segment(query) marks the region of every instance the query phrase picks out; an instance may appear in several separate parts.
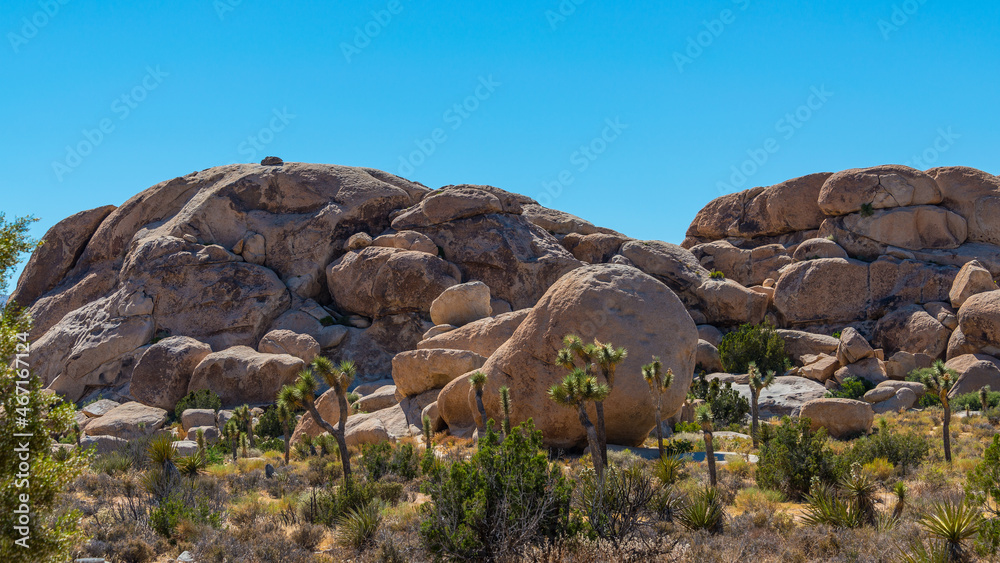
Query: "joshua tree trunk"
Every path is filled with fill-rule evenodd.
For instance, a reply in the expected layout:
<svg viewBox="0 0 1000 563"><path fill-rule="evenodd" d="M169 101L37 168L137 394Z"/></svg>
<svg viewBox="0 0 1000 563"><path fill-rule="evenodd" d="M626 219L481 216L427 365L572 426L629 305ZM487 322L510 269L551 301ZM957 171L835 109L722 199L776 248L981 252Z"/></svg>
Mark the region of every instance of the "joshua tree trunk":
<svg viewBox="0 0 1000 563"><path fill-rule="evenodd" d="M290 464L289 463L290 457L290 443L289 422L287 419L283 420L284 449L284 460L286 465Z"/></svg>
<svg viewBox="0 0 1000 563"><path fill-rule="evenodd" d="M605 420L604 414L603 401L595 401L595 406L597 418L596 432L601 452L601 462L605 467L607 464L607 442Z"/></svg>
<svg viewBox="0 0 1000 563"><path fill-rule="evenodd" d="M661 413L661 401L658 394L656 401L655 411L656 423L655 429L657 438L658 446L659 458L662 459L664 455L662 424Z"/></svg>
<svg viewBox="0 0 1000 563"><path fill-rule="evenodd" d="M751 415L752 419L751 434L753 446L756 450L759 446L758 442L759 422L759 391L757 391L751 386L750 390L751 396Z"/></svg>
<svg viewBox="0 0 1000 563"><path fill-rule="evenodd" d="M704 439L706 447L706 459L708 466L711 487L716 487L716 461L714 453L713 438L711 429L704 432Z"/></svg>
<svg viewBox="0 0 1000 563"><path fill-rule="evenodd" d="M486 432L486 418L485 409L482 397L483 395L483 391L482 386L477 386L475 390L475 394L477 409L480 415L479 425L477 425L478 437L477 442L482 440Z"/></svg>
<svg viewBox="0 0 1000 563"><path fill-rule="evenodd" d="M247 413L246 426L247 438L249 443L249 447L255 447L255 443L252 426L253 424L253 415L249 412Z"/></svg>
<svg viewBox="0 0 1000 563"><path fill-rule="evenodd" d="M341 455L345 482L349 482L351 477L350 456L346 442L346 426L349 408L346 397L346 390L341 388L340 385L335 385L335 392L338 398L339 414L339 421L337 430L334 434L336 438Z"/></svg>
<svg viewBox="0 0 1000 563"><path fill-rule="evenodd" d="M944 407L943 426L943 440L945 460L950 463L951 459L950 430L951 411L949 403L946 396L942 402Z"/></svg>
<svg viewBox="0 0 1000 563"><path fill-rule="evenodd" d="M586 432L591 452L596 474L600 483L603 484L604 480L604 461L600 449L597 432L586 411L585 403L581 403L578 408L579 419Z"/></svg>
<svg viewBox="0 0 1000 563"><path fill-rule="evenodd" d="M233 436L231 440L232 446L232 450L233 460L234 464L237 460L238 454L239 440L238 435Z"/></svg>

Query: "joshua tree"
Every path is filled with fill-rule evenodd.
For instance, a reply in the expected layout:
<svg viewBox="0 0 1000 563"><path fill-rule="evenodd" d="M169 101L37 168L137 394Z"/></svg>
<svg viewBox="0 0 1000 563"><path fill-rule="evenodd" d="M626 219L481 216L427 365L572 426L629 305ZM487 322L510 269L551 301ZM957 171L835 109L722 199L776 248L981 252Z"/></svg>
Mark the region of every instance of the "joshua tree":
<svg viewBox="0 0 1000 563"><path fill-rule="evenodd" d="M425 442L425 451L429 452L432 448L432 439L433 435L430 417L424 414L422 421L423 427L423 431Z"/></svg>
<svg viewBox="0 0 1000 563"><path fill-rule="evenodd" d="M751 434L754 449L758 447L759 415L759 399L761 391L775 382L775 371L768 371L766 375L762 375L755 363L750 363L748 367L749 375L749 387L751 398L751 415L752 419Z"/></svg>
<svg viewBox="0 0 1000 563"><path fill-rule="evenodd" d="M338 427L334 429L323 426L335 436L341 455L345 481L350 481L351 474L350 463L350 454L347 449L346 438L346 425L349 409L346 397L348 387L356 375L356 366L353 361L346 360L337 365L327 358L322 356L317 356L312 362L311 367L334 391L338 399L339 415ZM315 418L322 420L321 418L313 403L311 411Z"/></svg>
<svg viewBox="0 0 1000 563"><path fill-rule="evenodd" d="M478 434L478 439L482 440L486 433L486 417L484 403L482 398L483 394L483 389L487 381L487 376L482 372L477 370L470 375L469 382L474 390L475 394L477 409L480 416L479 423L477 424Z"/></svg>
<svg viewBox="0 0 1000 563"><path fill-rule="evenodd" d="M986 385L980 389L979 394L980 402L981 404L980 413L985 416L987 409L988 411L989 393L991 389L989 385Z"/></svg>
<svg viewBox="0 0 1000 563"><path fill-rule="evenodd" d="M943 425L943 441L945 460L950 463L951 459L950 429L951 411L948 396L957 379L958 375L956 371L945 366L944 362L937 360L928 371L922 375L922 382L928 391L934 392L940 400L944 408Z"/></svg>
<svg viewBox="0 0 1000 563"><path fill-rule="evenodd" d="M290 424L295 418L294 412L298 405L295 387L286 385L279 391L276 403L277 414L283 426L284 444L284 458L286 466L289 462L290 454L290 441L291 435L290 428Z"/></svg>
<svg viewBox="0 0 1000 563"><path fill-rule="evenodd" d="M510 413L511 409L509 387L507 386L503 386L499 388L501 408L503 413L503 418L501 426L501 430L504 437L506 437L510 432L511 427L510 422Z"/></svg>
<svg viewBox="0 0 1000 563"><path fill-rule="evenodd" d="M240 430L248 435L250 442L250 447L254 447L252 428L252 419L253 419L250 408L247 404L241 406L234 409L233 416L240 426Z"/></svg>
<svg viewBox="0 0 1000 563"><path fill-rule="evenodd" d="M238 453L238 447L240 435L241 433L239 424L233 417L229 419L223 427L223 436L229 443L231 447L233 460L235 463Z"/></svg>
<svg viewBox="0 0 1000 563"><path fill-rule="evenodd" d="M706 449L706 459L708 466L711 487L716 487L716 462L714 453L713 438L713 415L708 405L701 405L696 412L696 420L700 425L704 433L704 438Z"/></svg>
<svg viewBox="0 0 1000 563"><path fill-rule="evenodd" d="M627 350L622 347L615 348L611 343L602 343L595 339L589 355L599 368L605 379L609 392L613 390L616 368L618 364L622 363L627 356ZM597 418L597 430L602 452L602 458L607 464L607 441L603 400L595 402Z"/></svg>
<svg viewBox="0 0 1000 563"><path fill-rule="evenodd" d="M206 448L206 443L204 434L204 430L199 428L196 432L196 439L198 451L204 455Z"/></svg>
<svg viewBox="0 0 1000 563"><path fill-rule="evenodd" d="M649 386L655 402L655 417L656 425L655 429L658 443L659 456L662 460L664 454L661 411L662 393L666 392L672 383L674 378L672 370L668 368L664 374L662 371L662 363L658 357L654 356L653 361L649 364L642 366L641 370L644 378Z"/></svg>
<svg viewBox="0 0 1000 563"><path fill-rule="evenodd" d="M556 403L564 406L577 408L580 422L584 428L587 435L596 473L600 483L603 483L605 462L600 449L596 430L587 413L585 405L589 402L595 402L605 399L610 391L606 385L598 383L595 377L587 373L584 369L574 368L563 380L560 384L555 385L549 389L549 396Z"/></svg>

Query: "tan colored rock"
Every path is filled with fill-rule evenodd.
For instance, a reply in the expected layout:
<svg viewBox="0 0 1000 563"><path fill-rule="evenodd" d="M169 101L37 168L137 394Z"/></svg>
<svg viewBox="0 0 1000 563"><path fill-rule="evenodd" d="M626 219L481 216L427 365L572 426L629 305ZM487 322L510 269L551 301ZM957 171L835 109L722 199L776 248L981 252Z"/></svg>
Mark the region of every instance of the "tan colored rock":
<svg viewBox="0 0 1000 563"><path fill-rule="evenodd" d="M345 254L327 267L327 281L332 296L340 309L369 317L375 317L412 311L428 312L432 302L442 291L460 282L461 274L455 266L435 256L420 252L373 246Z"/></svg>
<svg viewBox="0 0 1000 563"><path fill-rule="evenodd" d="M860 261L839 259L817 259L793 264L785 268L775 287L774 306L790 324L814 324L858 321L865 319L870 298L868 287L868 265Z"/></svg>
<svg viewBox="0 0 1000 563"><path fill-rule="evenodd" d="M711 325L698 325L697 328L700 341L703 340L718 348L721 343L723 338L722 332L717 328Z"/></svg>
<svg viewBox="0 0 1000 563"><path fill-rule="evenodd" d="M911 260L898 260L883 256L869 264L869 287L871 302L868 312L869 318L879 318L901 306L909 304L921 304L939 301L947 301L952 282L957 272L955 267L932 264Z"/></svg>
<svg viewBox="0 0 1000 563"><path fill-rule="evenodd" d="M167 411L159 408L146 406L136 402L128 402L112 409L102 416L89 423L87 428L90 435L96 436L100 435L111 436L128 440L151 434L160 429L167 420Z"/></svg>
<svg viewBox="0 0 1000 563"><path fill-rule="evenodd" d="M820 354L816 360L807 364L802 367L801 372L801 376L818 382L823 383L830 379L841 366L836 357L824 354Z"/></svg>
<svg viewBox="0 0 1000 563"><path fill-rule="evenodd" d="M339 423L339 416L340 410L337 396L333 389L329 389L314 400L316 409L324 420L335 426ZM312 437L316 437L326 432L308 411L300 419L293 432L291 443L295 444L301 441L304 435L308 435ZM220 426L223 426L221 411L220 412Z"/></svg>
<svg viewBox="0 0 1000 563"><path fill-rule="evenodd" d="M181 421L184 431L187 432L193 428L200 427L211 426L215 427L217 422L215 409L185 409L181 416Z"/></svg>
<svg viewBox="0 0 1000 563"><path fill-rule="evenodd" d="M618 367L614 390L605 402L608 443L640 444L655 425L652 398L639 368L655 355L661 357L665 369L670 368L675 374L674 384L663 396L663 412L674 412L684 400L696 359L697 333L694 323L675 294L660 282L636 269L618 265L593 265L579 268L553 285L529 314L511 338L492 355L481 370L489 377L484 393L488 417L499 420L498 388L509 385L513 404L511 422L516 425L530 417L543 433L548 444L559 448L582 444L586 439L574 409L555 407L547 395L548 388L563 379L566 370L553 362L566 334L576 334L586 341L610 341L629 350L628 358Z"/></svg>
<svg viewBox="0 0 1000 563"><path fill-rule="evenodd" d="M876 325L873 340L875 344L891 354L900 351L926 354L935 359L945 354L951 332L919 305L910 305L896 310L880 319Z"/></svg>
<svg viewBox="0 0 1000 563"><path fill-rule="evenodd" d="M954 330L949 340L946 356L946 360L950 360L957 357L968 354L975 354L981 352L980 346L970 343L965 337L960 327Z"/></svg>
<svg viewBox="0 0 1000 563"><path fill-rule="evenodd" d="M85 435L81 437L80 446L83 450L94 448L95 454L100 455L110 453L121 449L127 446L128 440L113 436L103 435Z"/></svg>
<svg viewBox="0 0 1000 563"><path fill-rule="evenodd" d="M813 399L803 405L800 412L800 417L810 419L812 429L826 428L830 436L837 438L846 438L860 434L870 433L874 419L874 410L868 402L849 399L831 398Z"/></svg>
<svg viewBox="0 0 1000 563"><path fill-rule="evenodd" d="M424 339L417 345L417 349L432 349L437 348L463 350L469 350L487 358L511 337L529 313L531 309L523 309L518 311L503 314L473 322L455 330Z"/></svg>
<svg viewBox="0 0 1000 563"><path fill-rule="evenodd" d="M423 349L403 352L394 357L392 362L393 368L392 373L398 392L405 396L413 396L435 388L442 388L454 379L465 373L478 369L484 365L486 358L474 352L463 350L435 349Z"/></svg>
<svg viewBox="0 0 1000 563"><path fill-rule="evenodd" d="M895 396L897 389L890 387L880 385L866 392L862 398L866 402L873 404L888 400L890 398Z"/></svg>
<svg viewBox="0 0 1000 563"><path fill-rule="evenodd" d="M871 346L868 342L857 330L852 327L848 327L842 330L837 351L837 359L845 366L873 356L874 352Z"/></svg>
<svg viewBox="0 0 1000 563"><path fill-rule="evenodd" d="M997 290L997 285L994 281L992 274L977 261L970 261L960 269L949 293L950 304L956 309L960 308L968 298L975 294Z"/></svg>
<svg viewBox="0 0 1000 563"><path fill-rule="evenodd" d="M46 232L42 239L43 243L31 256L22 273L14 291L9 300L27 309L43 295L57 286L70 271L89 240L100 224L116 207L104 206L75 214L57 223Z"/></svg>
<svg viewBox="0 0 1000 563"><path fill-rule="evenodd" d="M838 369L834 374L834 378L838 384L842 384L846 378L852 377L865 380L873 385L877 385L887 379L886 369L883 361L875 357L870 357L851 364L846 365Z"/></svg>
<svg viewBox="0 0 1000 563"><path fill-rule="evenodd" d="M432 339L435 337L457 329L458 327L452 325L444 324L442 325L436 325L429 330L425 333L424 333L422 341Z"/></svg>
<svg viewBox="0 0 1000 563"><path fill-rule="evenodd" d="M824 238L815 238L805 241L798 245L793 255L793 260L797 262L802 261L823 258L836 258L847 259L848 255L846 251L834 241Z"/></svg>
<svg viewBox="0 0 1000 563"><path fill-rule="evenodd" d="M461 185L448 187L433 191L416 206L408 210L393 220L392 228L400 229L425 227L481 215L504 213L520 214L522 210L520 202L510 194L501 190L488 190L479 186Z"/></svg>
<svg viewBox="0 0 1000 563"><path fill-rule="evenodd" d="M204 426L197 426L187 429L186 440L194 441L197 446L197 436L199 431L202 431L206 444L217 444L220 440L220 432L213 421L212 425Z"/></svg>
<svg viewBox="0 0 1000 563"><path fill-rule="evenodd" d="M693 246L690 251L706 269L722 271L727 277L745 286L760 284L767 279L776 278L781 268L793 261L781 244L764 245L751 249L740 249L725 240Z"/></svg>
<svg viewBox="0 0 1000 563"><path fill-rule="evenodd" d="M354 405L357 410L365 412L372 412L391 407L399 402L396 398L396 387L393 385L385 385L371 393L360 398Z"/></svg>
<svg viewBox="0 0 1000 563"><path fill-rule="evenodd" d="M596 234L603 234L620 235L613 230L596 226L590 222L568 213L543 206L530 201L522 203L522 216L535 225L551 233L564 235L573 234L587 235Z"/></svg>
<svg viewBox="0 0 1000 563"><path fill-rule="evenodd" d="M889 398L873 405L873 410L876 414L880 414L892 412L899 412L907 410L914 407L918 400L917 395L910 388L900 388Z"/></svg>
<svg viewBox="0 0 1000 563"><path fill-rule="evenodd" d="M438 252L437 247L430 238L423 234L415 231L404 230L393 234L379 236L371 243L375 246L378 246L423 252L437 256Z"/></svg>
<svg viewBox="0 0 1000 563"><path fill-rule="evenodd" d="M1000 389L1000 359L984 354L966 354L949 360L946 364L948 368L957 371L959 376L948 395L952 397L971 392L977 392L983 387L988 385L994 390Z"/></svg>
<svg viewBox="0 0 1000 563"><path fill-rule="evenodd" d="M870 217L859 214L850 214L841 219L842 228L880 243L911 250L956 248L966 241L968 232L966 220L957 214L937 206L917 206L877 210Z"/></svg>
<svg viewBox="0 0 1000 563"><path fill-rule="evenodd" d="M258 346L258 352L269 354L285 354L297 357L309 364L321 351L319 343L311 336L307 334L299 334L285 330L269 331L261 340Z"/></svg>
<svg viewBox="0 0 1000 563"><path fill-rule="evenodd" d="M824 215L817 203L821 188L830 174L820 173L793 179L768 187L760 187L722 196L712 201L701 210L692 222L687 232L689 237L700 237L714 240L729 237L749 238L816 229L824 219Z"/></svg>
<svg viewBox="0 0 1000 563"><path fill-rule="evenodd" d="M1000 245L1000 178L982 171L966 167L941 167L926 171L940 187L943 197L942 206L963 216L968 221L969 241Z"/></svg>
<svg viewBox="0 0 1000 563"><path fill-rule="evenodd" d="M885 361L886 373L890 379L901 380L906 378L910 372L921 367L929 367L930 363L930 357L922 354L919 357L927 359L927 365L922 365L918 363L918 356L906 351L899 351L891 355L889 359Z"/></svg>
<svg viewBox="0 0 1000 563"><path fill-rule="evenodd" d="M937 204L942 202L941 191L933 178L922 172L902 165L883 165L869 168L844 170L827 178L818 195L818 205L826 215L835 216L844 215L860 211L863 204L871 204L872 208L879 209Z"/></svg>
<svg viewBox="0 0 1000 563"><path fill-rule="evenodd" d="M831 336L796 330L777 329L777 333L785 342L785 351L796 365L804 365L803 357L810 355L815 356L824 355L835 355L840 343L838 339Z"/></svg>
<svg viewBox="0 0 1000 563"><path fill-rule="evenodd" d="M344 247L346 251L353 251L362 249L372 245L373 241L372 237L369 234L362 232L353 235L349 238Z"/></svg>
<svg viewBox="0 0 1000 563"><path fill-rule="evenodd" d="M475 428L476 424L472 406L469 400L471 389L467 374L463 374L446 385L439 394L437 402L439 413L442 419L453 432L459 429Z"/></svg>
<svg viewBox="0 0 1000 563"><path fill-rule="evenodd" d="M446 325L461 326L488 317L492 314L490 292L489 286L477 280L452 286L446 289L434 299L430 306L430 316L435 325Z"/></svg>
<svg viewBox="0 0 1000 563"><path fill-rule="evenodd" d="M100 399L80 409L82 413L89 418L95 418L103 416L113 409L119 406L122 403L106 399Z"/></svg>
<svg viewBox="0 0 1000 563"><path fill-rule="evenodd" d="M892 389L894 393L900 389L906 388L913 392L918 399L924 395L927 389L919 382L901 381L885 381L880 383L876 387L876 389L883 388L888 388Z"/></svg>
<svg viewBox="0 0 1000 563"><path fill-rule="evenodd" d="M605 263L617 254L622 244L630 239L624 236L616 234L595 233L586 235L575 233L569 233L561 241L562 245L579 260L586 263Z"/></svg>
<svg viewBox="0 0 1000 563"><path fill-rule="evenodd" d="M697 346L696 361L696 365L709 372L720 372L724 371L719 352L717 348L708 342L699 339Z"/></svg>
<svg viewBox="0 0 1000 563"><path fill-rule="evenodd" d="M495 298L491 298L491 304L492 314L495 316L507 313L513 312L511 305L506 300Z"/></svg>
<svg viewBox="0 0 1000 563"><path fill-rule="evenodd" d="M196 367L212 350L210 346L192 338L181 336L177 336L164 339L151 346L142 354L132 373L130 392L135 399L145 404L171 410L182 397L187 394L191 377Z"/></svg>
<svg viewBox="0 0 1000 563"><path fill-rule="evenodd" d="M972 346L977 347L986 353L990 353L1000 345L1000 290L996 290L973 295L967 299L958 312L959 328L964 336L965 341Z"/></svg>
<svg viewBox="0 0 1000 563"><path fill-rule="evenodd" d="M955 330L958 326L957 312L946 303L942 302L932 302L924 304L924 308L927 313L933 317L950 331Z"/></svg>
<svg viewBox="0 0 1000 563"><path fill-rule="evenodd" d="M444 430L447 426L443 419L440 415L437 402L435 401L425 407L421 413L421 420L430 419L431 432L438 432Z"/></svg>
<svg viewBox="0 0 1000 563"><path fill-rule="evenodd" d="M302 360L293 356L281 354L263 354L245 346L237 346L207 355L196 367L190 381L188 392L203 389L211 389L221 397L223 406L229 407L247 403L272 403L282 386L294 382L298 372L306 366Z"/></svg>

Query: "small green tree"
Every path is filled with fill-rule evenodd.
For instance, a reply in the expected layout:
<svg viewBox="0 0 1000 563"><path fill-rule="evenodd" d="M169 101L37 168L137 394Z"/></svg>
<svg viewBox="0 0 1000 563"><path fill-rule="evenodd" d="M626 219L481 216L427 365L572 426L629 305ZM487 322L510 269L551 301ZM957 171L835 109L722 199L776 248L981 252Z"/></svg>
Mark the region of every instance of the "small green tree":
<svg viewBox="0 0 1000 563"><path fill-rule="evenodd" d="M238 423L242 432L243 432L248 436L249 442L249 447L255 447L254 439L252 430L253 424L253 417L249 405L245 404L238 407L233 410L233 417Z"/></svg>
<svg viewBox="0 0 1000 563"><path fill-rule="evenodd" d="M593 347L592 358L605 380L609 393L613 391L617 366L627 358L627 350L622 347L615 347L609 343L602 343L595 339ZM607 439L604 408L604 401L595 401L595 407L597 418L598 436L602 454L602 460L607 464Z"/></svg>
<svg viewBox="0 0 1000 563"><path fill-rule="evenodd" d="M951 410L948 396L958 377L958 373L954 370L946 367L944 362L937 359L928 371L922 374L921 381L928 391L936 395L941 402L944 409L943 422L943 443L945 460L950 463L952 459L951 452L950 432Z"/></svg>
<svg viewBox="0 0 1000 563"><path fill-rule="evenodd" d="M838 480L833 456L827 444L826 429L821 429L815 432L811 430L811 421L807 418L792 419L785 416L779 425L773 431L761 432L761 444L756 476L759 487L783 491L788 497L797 500L801 499L810 492L814 477L827 484L833 484Z"/></svg>
<svg viewBox="0 0 1000 563"><path fill-rule="evenodd" d="M717 483L716 467L716 463L713 440L713 419L711 410L708 405L701 405L696 412L696 420L703 430L706 449L706 460L708 467L711 487L715 487Z"/></svg>
<svg viewBox="0 0 1000 563"><path fill-rule="evenodd" d="M309 369L300 372L294 386L295 392L290 394L289 399L294 400L295 407L304 407L321 427L335 437L341 457L345 480L350 482L351 476L350 455L346 443L346 424L349 411L346 395L348 387L356 375L356 366L352 361L346 360L335 366L327 357L318 356L311 364ZM319 382L313 372L320 376L331 387L338 399L339 415L338 427L335 427L323 418L315 407L316 394L319 388Z"/></svg>
<svg viewBox="0 0 1000 563"><path fill-rule="evenodd" d="M662 394L666 392L673 382L674 374L669 367L665 373L662 370L662 363L659 357L654 356L652 362L641 367L643 377L647 383L654 398L655 412L655 430L657 438L659 456L662 460L664 453L662 425L662 415L661 411L662 403Z"/></svg>
<svg viewBox="0 0 1000 563"><path fill-rule="evenodd" d="M775 379L775 372L771 371L764 375L759 371L755 363L751 363L748 367L749 373L749 386L751 398L751 417L752 421L751 432L753 447L758 449L759 411L759 398L761 391L774 383Z"/></svg>
<svg viewBox="0 0 1000 563"><path fill-rule="evenodd" d="M773 326L767 323L763 323L758 325L744 324L739 329L724 336L718 349L723 366L727 372L741 374L748 373L750 363L755 364L761 373L767 373L772 371L776 373L784 373L790 365L790 361L785 349L785 342Z"/></svg>
<svg viewBox="0 0 1000 563"><path fill-rule="evenodd" d="M603 479L604 469L606 462L603 458L596 430L586 410L587 403L605 399L610 391L606 385L598 383L595 377L587 374L582 368L576 368L566 376L560 384L555 385L549 389L549 396L557 404L571 408L577 408L579 420L586 433L588 440L596 473L599 479Z"/></svg>
<svg viewBox="0 0 1000 563"><path fill-rule="evenodd" d="M277 395L276 408L278 417L282 424L284 440L284 459L286 466L290 460L291 423L295 420L295 412L297 403L296 396L296 392L294 386L284 385Z"/></svg>
<svg viewBox="0 0 1000 563"><path fill-rule="evenodd" d="M483 400L483 393L484 387L487 381L487 377L485 373L477 370L470 375L469 382L474 391L475 395L477 411L480 415L477 427L479 439L480 441L484 435L486 430L486 417L485 408Z"/></svg>
<svg viewBox="0 0 1000 563"><path fill-rule="evenodd" d="M511 414L510 387L506 386L499 387L501 409L503 414L501 429L503 436L510 434L511 424L510 420Z"/></svg>

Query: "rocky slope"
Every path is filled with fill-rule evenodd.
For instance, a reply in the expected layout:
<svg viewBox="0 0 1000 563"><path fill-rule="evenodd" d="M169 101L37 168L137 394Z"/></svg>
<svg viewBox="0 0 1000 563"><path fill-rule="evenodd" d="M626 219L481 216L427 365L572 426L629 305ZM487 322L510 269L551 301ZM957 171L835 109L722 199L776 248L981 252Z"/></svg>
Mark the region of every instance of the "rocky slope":
<svg viewBox="0 0 1000 563"><path fill-rule="evenodd" d="M488 416L497 416L497 387L511 387L515 419L534 418L554 446L576 446L584 439L571 411L559 412L544 393L563 371L553 361L562 335L571 332L625 346L630 352L610 401L609 431L612 441L634 445L653 428L652 402L637 367L657 354L679 376L674 389L665 395L665 416L679 410L696 364L719 371L717 347L721 334L740 324L768 320L781 328L798 370L790 376L829 385L852 374L887 382L934 358L950 359L985 382L1000 370L1000 298L993 280L1000 272L1000 178L970 168L938 168L923 172L895 165L817 174L717 198L695 216L683 245L636 240L495 187L462 185L433 190L381 171L328 165L286 163L216 167L158 184L122 204L78 213L54 226L28 264L12 296L35 316L33 365L48 387L76 401L102 394L167 409L188 391L208 386L220 394L226 406L266 402L318 353L359 363L359 383L381 381L367 389L368 413L349 418L354 442L395 437L418 430L423 414L459 434L475 424L466 373L481 368L491 377L485 394ZM774 394L774 412L790 411L818 394L810 390L791 408ZM319 431L305 419L296 434ZM324 417L337 402L322 399ZM789 390L806 388L788 380Z"/></svg>

